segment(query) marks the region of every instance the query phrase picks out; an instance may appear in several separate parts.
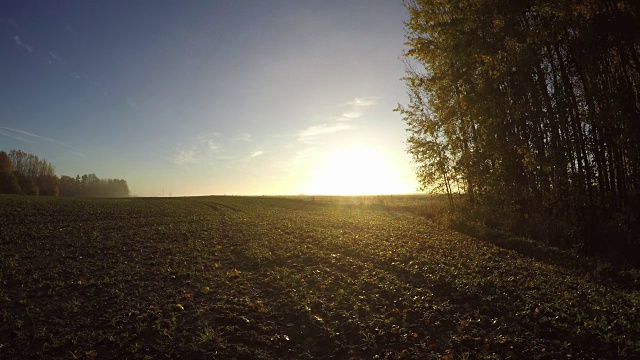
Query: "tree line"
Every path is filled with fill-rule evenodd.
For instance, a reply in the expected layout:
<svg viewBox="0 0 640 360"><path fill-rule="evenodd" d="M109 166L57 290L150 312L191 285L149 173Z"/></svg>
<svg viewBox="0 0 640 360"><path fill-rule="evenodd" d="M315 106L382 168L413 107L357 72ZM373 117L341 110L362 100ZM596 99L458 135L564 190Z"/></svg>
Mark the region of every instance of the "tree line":
<svg viewBox="0 0 640 360"><path fill-rule="evenodd" d="M127 182L122 179L99 179L95 174L91 174L73 177L62 175L59 179L55 173L55 167L46 160L20 150L11 150L8 154L0 150L0 194L15 194L49 196L84 197L126 197L130 194Z"/></svg>
<svg viewBox="0 0 640 360"><path fill-rule="evenodd" d="M596 251L640 251L640 187L640 2L636 0L417 0L404 2L410 15L405 24L407 50L404 55L407 70L405 80L409 104L396 107L408 126L408 150L418 165L417 174L423 187L445 191L453 204L455 193L465 193L473 210L482 220L534 238Z"/></svg>

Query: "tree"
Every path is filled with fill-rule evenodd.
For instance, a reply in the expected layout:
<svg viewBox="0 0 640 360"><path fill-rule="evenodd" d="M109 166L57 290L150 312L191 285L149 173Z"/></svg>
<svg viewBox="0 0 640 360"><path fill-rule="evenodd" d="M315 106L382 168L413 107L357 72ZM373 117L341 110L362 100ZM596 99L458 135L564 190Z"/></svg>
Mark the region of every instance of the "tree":
<svg viewBox="0 0 640 360"><path fill-rule="evenodd" d="M80 183L79 178L74 178L67 176L63 175L60 179L59 184L59 190L60 196L68 197L72 197L79 196L80 192L80 188L79 187Z"/></svg>
<svg viewBox="0 0 640 360"><path fill-rule="evenodd" d="M434 192L446 191L451 205L453 205L453 191L454 179L458 180L454 168L455 162L448 144L444 139L444 130L441 123L434 119L427 100L430 94L423 87L418 85L423 77L408 65L406 81L411 84L408 88L408 94L411 104L407 107L400 105L393 111L399 112L406 120L410 134L408 141L408 150L413 156L414 162L418 164L417 173L422 190L428 190Z"/></svg>
<svg viewBox="0 0 640 360"><path fill-rule="evenodd" d="M60 180L54 175L39 175L35 180L35 184L39 190L39 195L44 196L59 196L59 184Z"/></svg>
<svg viewBox="0 0 640 360"><path fill-rule="evenodd" d="M15 173L15 175L19 184L20 189L20 193L24 195L39 195L39 191L38 187L34 183L33 179L21 173Z"/></svg>
<svg viewBox="0 0 640 360"><path fill-rule="evenodd" d="M44 159L40 159L38 156L19 150L10 150L9 157L13 164L14 171L28 176L34 179L42 175L51 176L55 176L55 169L52 164Z"/></svg>
<svg viewBox="0 0 640 360"><path fill-rule="evenodd" d="M0 172L10 173L13 172L13 166L11 161L6 152L2 151L0 151Z"/></svg>
<svg viewBox="0 0 640 360"><path fill-rule="evenodd" d="M0 172L0 194L19 194L21 190L18 181L16 177L13 173Z"/></svg>
<svg viewBox="0 0 640 360"><path fill-rule="evenodd" d="M516 2L505 0L417 0L405 2L410 16L405 24L408 48L406 52L408 105L397 107L409 127L408 150L418 164L418 176L424 188L438 186L450 194L452 184L458 184L478 206L508 229L550 241L575 241L594 249L615 246L618 250L631 246L636 214L640 212L640 28L640 6L632 0L573 0ZM602 242L598 229L617 232L621 241L615 244Z"/></svg>
<svg viewBox="0 0 640 360"><path fill-rule="evenodd" d="M13 167L11 162L7 154L3 150L0 154L0 194L16 194L20 193L20 187L16 178L13 172Z"/></svg>
<svg viewBox="0 0 640 360"><path fill-rule="evenodd" d="M75 179L68 176L62 176L59 183L60 193L63 196L105 197L127 197L130 195L128 186L126 181L122 179L100 179L94 174L84 174L83 176L77 175Z"/></svg>
<svg viewBox="0 0 640 360"><path fill-rule="evenodd" d="M111 197L126 197L130 195L127 182L122 179L100 179L94 174L76 175L75 179L69 176L56 177L54 166L46 160L20 150L11 150L9 154L0 151L0 193L19 193L27 195L60 196Z"/></svg>

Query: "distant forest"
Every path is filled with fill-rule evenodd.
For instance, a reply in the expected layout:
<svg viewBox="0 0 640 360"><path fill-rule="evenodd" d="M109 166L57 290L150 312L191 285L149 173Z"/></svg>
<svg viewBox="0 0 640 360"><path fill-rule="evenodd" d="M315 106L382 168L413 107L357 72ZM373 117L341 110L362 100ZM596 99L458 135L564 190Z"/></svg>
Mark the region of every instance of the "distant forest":
<svg viewBox="0 0 640 360"><path fill-rule="evenodd" d="M405 23L408 50L405 54L408 103L397 108L409 127L408 149L418 166L417 173L424 189L435 188L449 194L452 205L467 208L466 216L475 216L479 222L550 243L599 252L640 255L640 77L640 0L535 0L523 1L501 0L406 0L409 18ZM459 192L466 201L456 201Z"/></svg>
<svg viewBox="0 0 640 360"><path fill-rule="evenodd" d="M15 194L49 196L82 197L126 197L130 194L127 182L122 179L99 179L95 174L91 174L73 177L63 175L59 179L56 175L54 166L46 160L20 150L12 150L8 153L0 151L0 194Z"/></svg>

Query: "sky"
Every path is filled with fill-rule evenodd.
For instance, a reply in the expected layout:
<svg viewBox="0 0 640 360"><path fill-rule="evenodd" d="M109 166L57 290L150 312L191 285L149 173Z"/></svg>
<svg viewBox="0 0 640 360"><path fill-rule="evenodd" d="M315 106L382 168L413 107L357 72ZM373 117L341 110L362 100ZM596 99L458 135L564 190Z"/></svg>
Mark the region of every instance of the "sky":
<svg viewBox="0 0 640 360"><path fill-rule="evenodd" d="M401 0L334 0L120 1L24 1L0 1L0 150L20 149L51 161L58 176L94 173L101 178L123 178L135 196L355 194L415 193L418 186L410 156L406 152L406 125L393 109L407 100L401 56L405 43L403 23L408 16Z"/></svg>

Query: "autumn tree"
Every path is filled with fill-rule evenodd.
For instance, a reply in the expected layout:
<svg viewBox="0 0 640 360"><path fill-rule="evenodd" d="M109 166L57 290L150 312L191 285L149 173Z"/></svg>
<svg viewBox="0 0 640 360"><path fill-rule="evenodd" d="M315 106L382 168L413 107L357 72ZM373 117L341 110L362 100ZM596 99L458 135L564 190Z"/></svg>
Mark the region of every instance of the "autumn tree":
<svg viewBox="0 0 640 360"><path fill-rule="evenodd" d="M58 196L58 184L59 180L55 174L55 169L53 165L44 159L40 159L38 156L19 150L11 150L8 157L11 161L15 175L20 186L22 194L29 195Z"/></svg>
<svg viewBox="0 0 640 360"><path fill-rule="evenodd" d="M40 159L38 156L19 150L11 150L8 156L12 162L14 171L25 175L33 179L34 179L42 175L49 176L55 176L55 169L53 165L44 159Z"/></svg>
<svg viewBox="0 0 640 360"><path fill-rule="evenodd" d="M35 195L35 196L39 195L39 190L32 178L29 177L21 173L15 173L18 182L20 187L20 194L27 195Z"/></svg>
<svg viewBox="0 0 640 360"><path fill-rule="evenodd" d="M53 175L40 175L34 179L34 182L37 187L39 191L39 195L44 196L59 196L59 180L57 176Z"/></svg>
<svg viewBox="0 0 640 360"><path fill-rule="evenodd" d="M450 193L452 188L462 189L486 217L492 217L507 229L549 241L583 245L594 250L613 248L620 251L639 248L637 235L640 206L640 2L629 0L572 0L515 2L506 0L417 0L405 2L410 18L405 24L408 48L406 52L408 104L397 108L408 125L410 151L418 165L418 176L424 187L439 186ZM602 241L605 232L609 241Z"/></svg>
<svg viewBox="0 0 640 360"><path fill-rule="evenodd" d="M70 176L62 175L59 182L59 188L60 196L71 197L79 196L80 192L79 184L79 180Z"/></svg>
<svg viewBox="0 0 640 360"><path fill-rule="evenodd" d="M13 172L13 165L6 152L2 151L0 154L0 194L16 194L20 193L20 187L18 181Z"/></svg>

